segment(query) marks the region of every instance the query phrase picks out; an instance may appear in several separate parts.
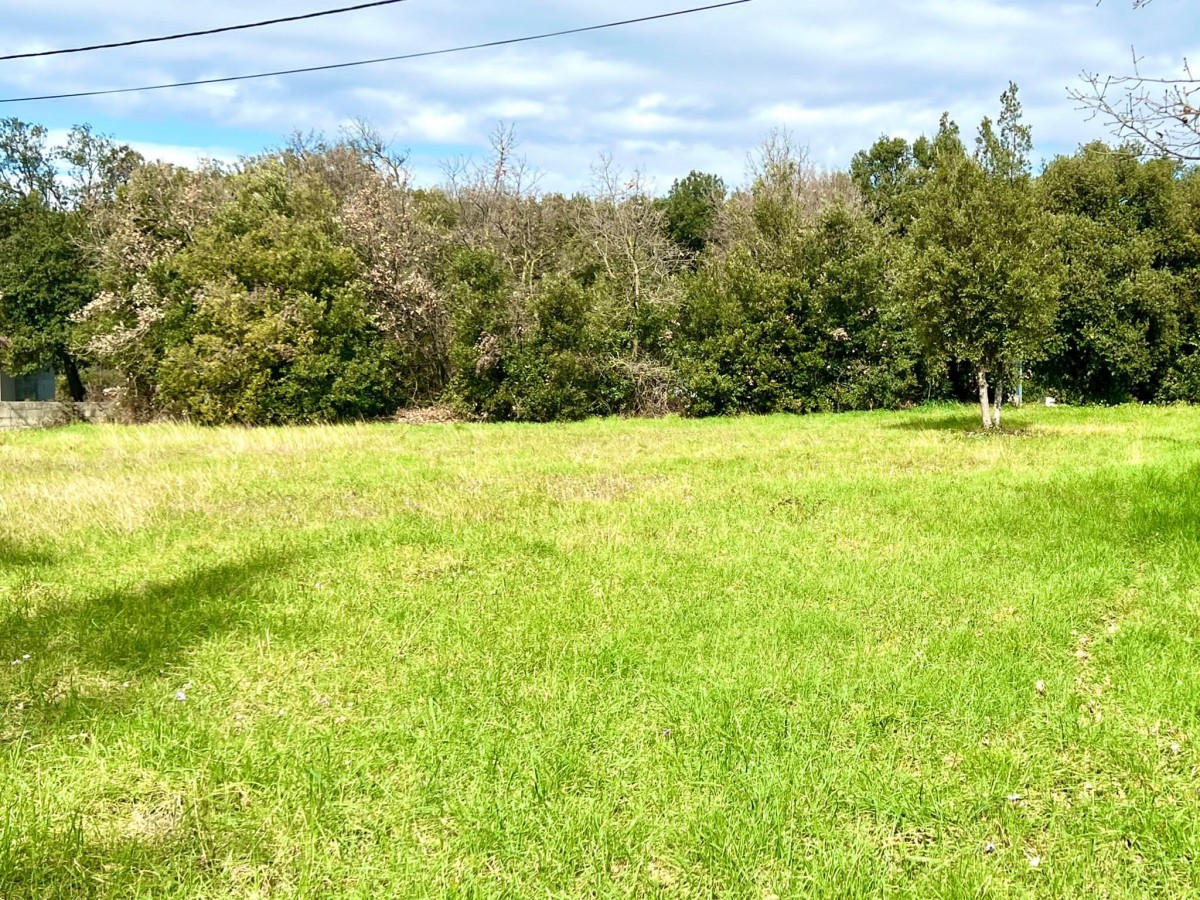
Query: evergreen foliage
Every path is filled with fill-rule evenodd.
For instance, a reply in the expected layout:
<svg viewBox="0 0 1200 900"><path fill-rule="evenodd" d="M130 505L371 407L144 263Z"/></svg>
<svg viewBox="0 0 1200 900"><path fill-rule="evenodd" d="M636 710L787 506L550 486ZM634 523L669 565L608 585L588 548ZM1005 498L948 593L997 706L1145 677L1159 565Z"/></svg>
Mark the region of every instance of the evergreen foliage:
<svg viewBox="0 0 1200 900"><path fill-rule="evenodd" d="M772 134L753 157L747 183L731 190L718 176L693 171L657 198L640 176L601 159L589 190L570 197L540 192L509 131L497 131L490 158L457 167L441 188L414 189L400 159L365 128L338 140L304 139L232 167L152 165L83 126L62 147L49 148L45 129L11 119L0 122L0 362L14 373L53 365L82 397L90 367L119 379L124 403L133 414L215 423L271 424L376 418L406 407L442 403L487 421L552 421L602 415L717 414L893 408L950 397L1002 402L1018 377L1073 403L1200 402L1200 175L1176 161L1145 158L1140 147L1092 144L1032 172L1031 141L1014 85L1002 97L999 117L982 121L971 153L948 115L931 138L881 138L841 172L820 170L786 134Z"/></svg>

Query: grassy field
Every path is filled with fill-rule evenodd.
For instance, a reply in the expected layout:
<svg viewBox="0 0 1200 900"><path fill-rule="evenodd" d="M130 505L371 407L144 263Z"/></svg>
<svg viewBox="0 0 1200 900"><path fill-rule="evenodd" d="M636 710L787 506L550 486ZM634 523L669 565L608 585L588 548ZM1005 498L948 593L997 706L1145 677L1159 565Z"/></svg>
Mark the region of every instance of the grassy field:
<svg viewBox="0 0 1200 900"><path fill-rule="evenodd" d="M594 422L570 426L381 426L263 431L96 427L0 435L0 897L149 896L210 897L1113 897L1200 896L1200 409L1027 410L1011 415L1010 435L978 436L969 408L910 413L707 421Z"/></svg>

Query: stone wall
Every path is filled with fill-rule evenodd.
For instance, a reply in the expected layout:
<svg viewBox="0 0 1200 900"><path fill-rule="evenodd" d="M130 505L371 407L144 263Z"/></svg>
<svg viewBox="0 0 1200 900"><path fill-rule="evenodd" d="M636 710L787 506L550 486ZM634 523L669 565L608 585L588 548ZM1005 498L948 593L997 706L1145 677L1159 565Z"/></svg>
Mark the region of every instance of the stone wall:
<svg viewBox="0 0 1200 900"><path fill-rule="evenodd" d="M67 424L72 420L89 422L94 424L109 421L111 414L111 405L96 403L83 403L73 404L61 402L0 402L0 431L22 428L39 427L49 427Z"/></svg>

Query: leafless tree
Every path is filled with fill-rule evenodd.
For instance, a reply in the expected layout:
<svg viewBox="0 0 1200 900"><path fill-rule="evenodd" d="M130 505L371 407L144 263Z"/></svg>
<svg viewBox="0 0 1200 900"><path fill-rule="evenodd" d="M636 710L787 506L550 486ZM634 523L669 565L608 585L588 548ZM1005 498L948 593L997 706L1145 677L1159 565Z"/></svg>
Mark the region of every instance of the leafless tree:
<svg viewBox="0 0 1200 900"><path fill-rule="evenodd" d="M861 205L861 197L846 173L823 171L811 161L807 148L799 144L788 131L779 130L769 133L759 148L749 156L747 168L748 185L734 193L722 211L717 228L717 245L727 248L738 245L748 247L759 259L776 260L787 253L795 238L810 228L825 207L839 203L849 206Z"/></svg>
<svg viewBox="0 0 1200 900"><path fill-rule="evenodd" d="M392 142L387 141L373 125L364 119L355 119L343 132L343 142L351 149L358 153L361 158L374 167L389 187L406 188L411 182L411 174L408 168L408 152L396 150Z"/></svg>
<svg viewBox="0 0 1200 900"><path fill-rule="evenodd" d="M1162 155L1189 162L1200 161L1200 81L1185 58L1180 74L1171 77L1149 74L1142 70L1143 61L1134 49L1130 74L1105 76L1089 72L1083 74L1084 87L1069 92L1095 118L1100 118L1121 137L1137 139L1148 149ZM1152 0L1134 0L1134 8L1146 7Z"/></svg>
<svg viewBox="0 0 1200 900"><path fill-rule="evenodd" d="M459 159L446 165L447 193L456 208L458 239L468 247L495 252L508 269L520 291L528 295L561 250L561 204L547 203L539 188L540 175L518 152L518 142L511 126L500 125L491 136L491 153L483 160Z"/></svg>
<svg viewBox="0 0 1200 900"><path fill-rule="evenodd" d="M369 311L382 332L404 349L412 370L413 394L423 400L432 400L442 391L449 377L448 351L450 332L449 316L432 274L443 248L443 236L422 217L407 188L408 174L402 165L383 157L378 177L369 180L340 207L339 224L362 260Z"/></svg>
<svg viewBox="0 0 1200 900"><path fill-rule="evenodd" d="M593 167L592 193L588 202L578 208L577 230L583 243L599 264L610 286L610 293L615 302L625 307L626 316L632 322L638 321L646 305L670 303L674 298L675 275L686 261L686 253L668 236L663 215L654 203L642 172L635 171L627 177L608 155L603 155ZM632 347L632 358L636 360L640 354L636 335Z"/></svg>
<svg viewBox="0 0 1200 900"><path fill-rule="evenodd" d="M673 411L677 395L672 370L642 344L641 333L647 322L660 323L648 331L655 332L676 314L679 295L677 273L688 263L689 255L668 236L664 214L655 203L650 186L641 171L624 172L605 154L593 165L591 193L573 208L575 229L583 252L599 270L601 280L597 296L603 316L630 334L629 345L616 353L610 363L634 387L633 411L640 415L658 415Z"/></svg>

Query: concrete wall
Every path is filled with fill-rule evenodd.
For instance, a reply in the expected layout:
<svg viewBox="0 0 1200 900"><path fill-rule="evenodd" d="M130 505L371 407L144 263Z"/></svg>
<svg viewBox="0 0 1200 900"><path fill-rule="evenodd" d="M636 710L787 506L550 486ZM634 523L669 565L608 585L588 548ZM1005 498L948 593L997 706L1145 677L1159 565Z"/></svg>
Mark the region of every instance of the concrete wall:
<svg viewBox="0 0 1200 900"><path fill-rule="evenodd" d="M101 423L109 420L112 408L106 404L92 403L71 404L58 402L0 402L0 431L34 427L49 427L69 424L73 413L76 421L82 420L91 423Z"/></svg>

